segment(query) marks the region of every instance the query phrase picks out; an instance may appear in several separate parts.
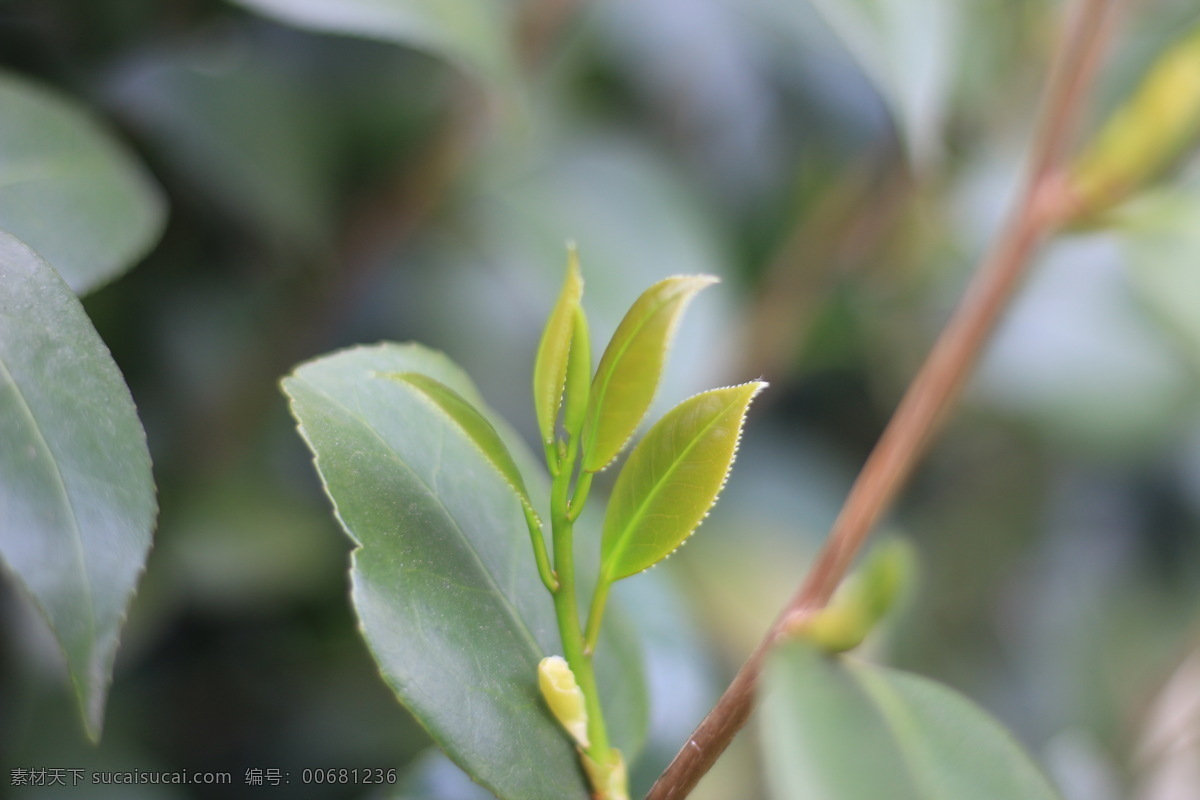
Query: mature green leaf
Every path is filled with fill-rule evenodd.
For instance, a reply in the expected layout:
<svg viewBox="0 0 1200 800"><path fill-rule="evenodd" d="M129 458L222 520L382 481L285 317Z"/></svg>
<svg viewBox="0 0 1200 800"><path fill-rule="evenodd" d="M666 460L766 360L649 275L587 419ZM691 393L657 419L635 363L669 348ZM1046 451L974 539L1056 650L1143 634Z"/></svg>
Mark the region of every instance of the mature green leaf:
<svg viewBox="0 0 1200 800"><path fill-rule="evenodd" d="M544 655L562 654L551 602L537 576L521 506L510 486L460 426L407 385L371 377L381 373L421 373L441 383L483 411L526 476L533 459L506 426L488 413L466 375L442 355L416 345L386 344L347 350L303 364L283 384L342 526L358 545L352 561L353 598L365 636L388 683L449 756L481 783L503 798L585 798L588 793L573 746L542 703L537 687L537 664ZM613 636L598 654L597 669L602 686L622 686L624 691L605 695L606 712L619 748L636 750L645 725L645 698L630 639ZM534 502L543 503L546 486L529 483Z"/></svg>
<svg viewBox="0 0 1200 800"><path fill-rule="evenodd" d="M179 191L192 199L215 204L228 216L271 243L290 248L293 263L296 250L317 261L332 245L337 194L335 132L349 110L321 94L322 88L286 70L289 43L262 36L231 48L230 31L210 31L176 47L150 49L126 60L110 82L110 93L122 116L154 150L164 174L171 173Z"/></svg>
<svg viewBox="0 0 1200 800"><path fill-rule="evenodd" d="M1121 243L1128 256L1126 267L1129 280L1137 296L1160 322L1176 337L1194 364L1200 366L1200 272L1197 268L1195 256L1200 247L1200 187L1194 186L1183 190L1163 190L1145 195L1125 208L1119 215Z"/></svg>
<svg viewBox="0 0 1200 800"><path fill-rule="evenodd" d="M603 469L614 460L632 436L653 400L663 369L671 338L686 306L699 291L718 281L714 276L672 276L651 286L633 304L622 320L605 350L593 379L583 437L584 469L594 472Z"/></svg>
<svg viewBox="0 0 1200 800"><path fill-rule="evenodd" d="M51 266L16 238L0 232L0 556L46 618L63 651L90 736L98 736L121 626L149 548L156 506L149 454L133 401L112 358L68 286Z"/></svg>
<svg viewBox="0 0 1200 800"><path fill-rule="evenodd" d="M491 84L508 85L516 74L516 61L511 43L513 3L493 0L340 0L236 0L240 5L292 25L317 31L349 35L404 44L456 62Z"/></svg>
<svg viewBox="0 0 1200 800"><path fill-rule="evenodd" d="M13 75L0 73L0 186L0 228L20 238L52 264L77 293L83 294L115 277L138 260L158 238L165 218L165 206L160 190L138 162L86 111L68 100Z"/></svg>
<svg viewBox="0 0 1200 800"><path fill-rule="evenodd" d="M414 372L401 373L387 373L386 376L409 384L448 416L479 450L516 494L524 506L538 519L537 514L521 474L505 444L494 427L472 404L452 389L429 376Z"/></svg>
<svg viewBox="0 0 1200 800"><path fill-rule="evenodd" d="M565 387L577 311L580 307L583 286L576 249L569 250L567 275L558 299L549 317L540 342L534 368L533 389L535 411L544 446L553 446L557 421Z"/></svg>
<svg viewBox="0 0 1200 800"><path fill-rule="evenodd" d="M846 658L825 656L809 645L796 641L781 645L769 658L764 675L762 721L771 796L785 800L816 797L832 800L955 800L976 796L990 800L1055 800L1060 796L1011 736L983 711L957 693L928 679Z"/></svg>
<svg viewBox="0 0 1200 800"><path fill-rule="evenodd" d="M746 413L751 400L767 384L757 381L705 392L683 401L655 424L631 454L616 481L609 504L602 535L602 580L613 581L645 570L672 553L691 535L715 502L732 466Z"/></svg>
<svg viewBox="0 0 1200 800"><path fill-rule="evenodd" d="M940 149L941 124L953 86L955 55L960 34L958 3L953 0L810 0L845 44L891 108L910 153L918 162L925 162Z"/></svg>

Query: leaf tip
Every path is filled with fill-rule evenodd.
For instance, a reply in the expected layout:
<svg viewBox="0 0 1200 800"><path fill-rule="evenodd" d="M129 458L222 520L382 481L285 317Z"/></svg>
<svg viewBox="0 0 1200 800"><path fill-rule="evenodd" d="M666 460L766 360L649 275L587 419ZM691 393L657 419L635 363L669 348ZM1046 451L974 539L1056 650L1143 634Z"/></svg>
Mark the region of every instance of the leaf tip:
<svg viewBox="0 0 1200 800"><path fill-rule="evenodd" d="M766 381L756 380L700 392L682 401L656 424L634 451L618 479L613 491L614 498L623 495L631 484L625 474L632 475L640 469L639 460L647 445L656 435L661 436L663 430L674 428L691 410L702 406L711 398L721 398L720 407L707 412L713 421L723 418L729 420L727 415L735 411L736 426L731 421L727 430L733 433L731 444L721 446L719 458L723 465L719 473L719 479L703 490L704 502L696 506L696 513L689 516L687 524L674 529L674 545L647 563L643 559L621 566L604 555L612 580L618 580L647 570L679 550L709 516L727 482L739 449L749 404L767 385ZM631 520L613 521L619 518L612 515L606 516L604 537L608 548L619 548L619 540L628 538L641 522L649 499L643 498L638 504L638 509ZM661 486L661 475L657 480Z"/></svg>

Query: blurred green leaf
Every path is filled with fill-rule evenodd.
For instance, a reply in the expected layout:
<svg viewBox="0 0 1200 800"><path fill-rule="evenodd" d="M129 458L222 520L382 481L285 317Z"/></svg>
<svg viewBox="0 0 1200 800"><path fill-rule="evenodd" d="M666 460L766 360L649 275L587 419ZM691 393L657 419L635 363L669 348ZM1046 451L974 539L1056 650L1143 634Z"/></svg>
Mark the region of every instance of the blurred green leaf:
<svg viewBox="0 0 1200 800"><path fill-rule="evenodd" d="M716 500L732 465L749 403L766 384L758 381L704 392L682 402L655 424L630 455L614 486L602 534L602 580L613 581L647 569L676 550L697 527Z"/></svg>
<svg viewBox="0 0 1200 800"><path fill-rule="evenodd" d="M1000 326L979 367L972 399L1033 423L1046 438L1079 452L1112 459L1135 457L1173 438L1189 414L1191 391L1184 361L1131 296L1121 240L1112 234L1062 238L1047 249Z"/></svg>
<svg viewBox="0 0 1200 800"><path fill-rule="evenodd" d="M512 41L511 3L492 0L345 0L333 3L322 0L235 0L239 5L289 24L320 32L350 35L404 44L456 62L487 83L508 88L517 73Z"/></svg>
<svg viewBox="0 0 1200 800"><path fill-rule="evenodd" d="M569 253L568 271L559 297L547 321L539 346L534 366L533 393L536 416L544 445L551 448L554 444L556 425L566 383L569 359L575 327L576 312L580 306L583 288L577 253L572 247Z"/></svg>
<svg viewBox="0 0 1200 800"><path fill-rule="evenodd" d="M848 659L825 656L809 645L795 641L782 644L770 657L765 669L762 723L769 779L774 797L784 799L819 797L828 800L956 800L967 797L985 797L989 800L1054 800L1060 796L1009 734L980 709L955 692L925 678Z"/></svg>
<svg viewBox="0 0 1200 800"><path fill-rule="evenodd" d="M1180 190L1163 190L1140 198L1119 214L1121 243L1128 256L1126 267L1128 276L1135 293L1155 317L1176 337L1196 365L1200 368L1200 273L1195 260L1200 250L1200 187Z"/></svg>
<svg viewBox="0 0 1200 800"><path fill-rule="evenodd" d="M909 152L919 165L937 156L941 148L941 127L957 70L955 61L960 34L958 4L953 0L810 0L842 40L890 106Z"/></svg>
<svg viewBox="0 0 1200 800"><path fill-rule="evenodd" d="M143 54L125 64L114 79L112 93L123 114L159 152L165 166L180 176L189 189L267 235L270 240L292 245L308 253L319 253L332 242L335 198L333 133L337 124L327 106L323 106L312 87L303 86L283 68L280 55L257 40L230 34L197 38L180 47Z"/></svg>
<svg viewBox="0 0 1200 800"><path fill-rule="evenodd" d="M503 798L585 798L588 794L571 742L540 702L535 669L542 656L561 652L552 605L537 576L520 505L508 484L464 433L441 412L401 384L371 377L376 373L419 372L445 384L480 409L484 407L466 375L443 356L414 344L352 348L302 365L283 383L342 525L358 546L352 561L353 596L364 634L389 684L450 757L481 783ZM609 696L606 711L617 745L635 752L645 726L645 699L632 642L613 637L596 666L602 686L622 686L624 690ZM520 466L533 463L504 425L490 419ZM545 485L535 487L534 499L544 498Z"/></svg>
<svg viewBox="0 0 1200 800"><path fill-rule="evenodd" d="M592 472L602 470L614 460L630 439L650 406L662 374L671 338L688 303L700 290L716 282L715 276L673 276L653 285L636 300L624 317L605 350L593 379L583 438L583 468Z"/></svg>
<svg viewBox="0 0 1200 800"><path fill-rule="evenodd" d="M109 353L76 298L54 269L19 240L0 232L0 444L0 556L46 618L63 650L89 735L98 738L120 630L150 545L157 504L145 436L127 387Z"/></svg>
<svg viewBox="0 0 1200 800"><path fill-rule="evenodd" d="M19 237L56 268L73 290L82 295L120 274L141 258L159 237L167 211L159 188L139 163L84 109L55 93L10 74L0 73L0 182L0 228Z"/></svg>

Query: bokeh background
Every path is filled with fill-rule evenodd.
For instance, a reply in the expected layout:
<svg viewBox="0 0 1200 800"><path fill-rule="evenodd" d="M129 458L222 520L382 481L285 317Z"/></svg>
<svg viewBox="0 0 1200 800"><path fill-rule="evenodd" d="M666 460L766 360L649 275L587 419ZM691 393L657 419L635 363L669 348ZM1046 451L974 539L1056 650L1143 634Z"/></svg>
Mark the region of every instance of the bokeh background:
<svg viewBox="0 0 1200 800"><path fill-rule="evenodd" d="M534 441L529 375L540 328L559 287L568 239L579 243L587 286L585 305L601 343L642 288L666 274L708 272L723 278L689 310L658 402L660 411L699 389L764 376L772 385L755 406L732 478L716 510L685 549L656 570L618 586L616 599L639 608L654 699L652 740L635 768L635 790L647 787L750 650L806 569L850 483L1008 208L1065 4L1043 0L532 0L485 3L496 21L447 42L352 36L287 23L270 9L323 5L296 1L6 0L0 3L0 66L84 103L140 155L167 192L171 214L163 239L137 268L84 301L131 387L150 441L161 506L156 542L123 636L102 744L87 745L50 636L11 584L0 582L0 767L231 771L233 787L8 788L14 798L475 798L479 792L439 756L379 678L348 605L347 551L277 385L296 362L356 342L420 340L464 365L489 402ZM1005 721L1074 800L1200 797L1200 185L1187 158L1105 226L1060 236L1043 251L955 414L884 527L914 542L923 568L910 600L868 655L954 685ZM1190 1L1142 0L1128 5L1090 111L1088 131L1134 87L1147 64L1200 16ZM246 769L397 768L403 787L242 785ZM765 797L752 726L694 794L699 799Z"/></svg>

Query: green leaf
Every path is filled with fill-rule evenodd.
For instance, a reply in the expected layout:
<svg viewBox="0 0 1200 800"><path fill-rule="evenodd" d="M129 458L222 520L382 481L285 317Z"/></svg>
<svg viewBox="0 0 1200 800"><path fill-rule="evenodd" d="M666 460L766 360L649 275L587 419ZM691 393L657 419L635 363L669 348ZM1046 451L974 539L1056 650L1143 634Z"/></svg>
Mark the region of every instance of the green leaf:
<svg viewBox="0 0 1200 800"><path fill-rule="evenodd" d="M662 374L671 337L688 303L702 289L718 281L714 276L672 276L653 285L638 298L623 318L602 356L592 383L588 413L583 435L584 469L595 472L603 469L613 461L630 439L651 404Z"/></svg>
<svg viewBox="0 0 1200 800"><path fill-rule="evenodd" d="M608 507L602 535L602 580L613 581L647 569L673 552L691 535L715 502L732 466L746 413L751 400L767 384L759 381L703 392L680 403L655 424L631 454L616 481Z"/></svg>
<svg viewBox="0 0 1200 800"><path fill-rule="evenodd" d="M134 158L88 112L68 100L13 75L0 73L0 186L0 228L20 238L54 266L73 289L81 295L110 280L141 258L159 237L165 217L165 205L159 188Z"/></svg>
<svg viewBox="0 0 1200 800"><path fill-rule="evenodd" d="M567 275L558 299L549 317L540 342L534 368L533 389L535 411L544 446L550 447L554 444L556 424L563 398L572 341L576 323L576 313L580 307L583 286L576 249L572 246L569 250Z"/></svg>
<svg viewBox="0 0 1200 800"><path fill-rule="evenodd" d="M585 420L590 393L591 365L590 334L587 320L582 308L576 307L574 315L573 334L566 378L566 395L563 412L563 426L566 433L572 439L580 436Z"/></svg>
<svg viewBox="0 0 1200 800"><path fill-rule="evenodd" d="M321 94L321 88L287 70L286 44L265 39L246 40L243 55L231 55L229 37L213 33L187 41L185 46L150 49L126 60L114 77L111 93L122 116L154 150L163 174L172 173L178 192L219 206L222 214L231 216L270 243L290 247L288 262L305 263L301 257L319 260L333 245L338 187L334 174L338 160L333 133L343 124L348 110ZM220 69L198 68L198 64L219 64Z"/></svg>
<svg viewBox="0 0 1200 800"><path fill-rule="evenodd" d="M349 35L404 44L452 61L469 70L477 77L493 85L510 86L517 73L516 58L512 48L514 3L486 0L338 0L235 0L242 6L291 25L320 32Z"/></svg>
<svg viewBox="0 0 1200 800"><path fill-rule="evenodd" d="M1200 185L1178 189L1166 189L1146 194L1124 207L1118 214L1120 242L1127 255L1126 267L1129 281L1137 297L1145 307L1177 340L1194 365L1200 368L1200 272L1196 265L1196 254L1200 249Z"/></svg>
<svg viewBox="0 0 1200 800"><path fill-rule="evenodd" d="M923 165L941 149L941 126L954 84L956 53L961 28L957 1L953 0L809 0L859 63L867 77L874 83L895 117L906 147L915 162Z"/></svg>
<svg viewBox="0 0 1200 800"><path fill-rule="evenodd" d="M537 664L543 656L562 653L551 601L538 579L521 505L507 482L459 425L409 386L372 377L380 373L419 373L440 382L479 409L503 439L522 473L531 477L534 461L507 427L488 412L465 373L440 354L415 345L386 344L347 350L303 364L283 383L302 434L315 454L317 466L342 526L358 546L352 558L353 599L365 637L388 683L446 753L479 782L501 797L528 800L588 797L588 792L573 745L542 703L537 686ZM606 696L606 712L618 747L636 750L645 726L645 698L632 639L614 636L604 644L596 665L601 686L621 686L624 691ZM528 483L535 504L545 502L546 482Z"/></svg>
<svg viewBox="0 0 1200 800"><path fill-rule="evenodd" d="M972 796L992 800L1056 800L1060 797L1022 749L998 723L961 695L925 678L848 659L822 655L810 646L796 641L784 643L770 657L764 671L762 721L769 784L776 799L819 798L830 800L958 800Z"/></svg>
<svg viewBox="0 0 1200 800"><path fill-rule="evenodd" d="M133 401L115 363L68 286L51 266L16 238L0 232L0 557L47 621L63 651L90 737L98 737L121 626L150 546L156 505L149 453Z"/></svg>
<svg viewBox="0 0 1200 800"><path fill-rule="evenodd" d="M411 386L448 416L479 450L516 494L524 506L534 515L535 519L539 519L525 485L524 480L505 444L494 427L473 405L447 386L428 376L413 372L401 373L387 373L383 376L403 382Z"/></svg>

